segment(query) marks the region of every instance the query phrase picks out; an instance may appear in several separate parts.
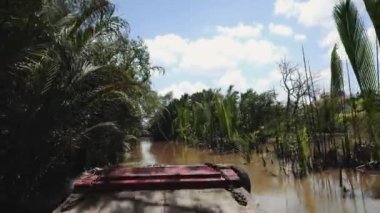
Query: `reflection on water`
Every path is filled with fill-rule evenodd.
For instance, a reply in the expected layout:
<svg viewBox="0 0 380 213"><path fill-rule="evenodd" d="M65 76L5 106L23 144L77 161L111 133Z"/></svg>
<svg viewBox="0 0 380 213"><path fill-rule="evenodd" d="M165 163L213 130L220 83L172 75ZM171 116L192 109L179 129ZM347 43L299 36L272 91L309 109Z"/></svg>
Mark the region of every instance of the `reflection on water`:
<svg viewBox="0 0 380 213"><path fill-rule="evenodd" d="M131 153L128 153L127 160L125 164L126 165L131 165L146 166L150 165L157 164L157 161L154 154L151 152L153 143L147 138L143 138L134 148Z"/></svg>
<svg viewBox="0 0 380 213"><path fill-rule="evenodd" d="M264 212L272 213L285 212L306 212L315 213L324 212L328 213L333 212L357 212L380 213L380 177L360 174L349 171L344 171L343 176L343 181L344 189L339 187L339 170L329 170L322 173L312 174L307 178L300 180L294 179L288 173L288 171L280 170L278 163L272 156L265 156L266 168L260 155L253 154L251 164L245 165L242 158L236 154L216 154L206 150L200 150L173 143L161 142L156 142L152 143L147 139L143 139L135 148L131 154L127 162L132 162L136 165L165 164L196 164L208 162L215 163L235 164L244 169L250 176L253 189L252 194L257 201L260 209Z"/></svg>
<svg viewBox="0 0 380 213"><path fill-rule="evenodd" d="M151 150L152 143L150 141L144 140L140 142L142 157L141 161L141 165L149 165L156 164L157 161L156 160L153 154L150 152Z"/></svg>

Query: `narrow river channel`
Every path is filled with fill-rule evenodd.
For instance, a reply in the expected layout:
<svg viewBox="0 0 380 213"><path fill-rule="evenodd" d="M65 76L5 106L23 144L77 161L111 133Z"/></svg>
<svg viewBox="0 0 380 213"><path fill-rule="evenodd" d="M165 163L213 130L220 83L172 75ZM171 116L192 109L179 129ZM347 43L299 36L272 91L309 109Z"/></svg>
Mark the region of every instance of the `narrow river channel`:
<svg viewBox="0 0 380 213"><path fill-rule="evenodd" d="M142 139L132 151L127 160L127 165L141 166L157 164L196 164L208 162L212 163L231 164L239 166L247 172L251 178L252 190L252 195L257 203L260 212L269 213L281 213L285 212L294 213L298 212L323 213L333 213L337 212L352 213L357 212L380 213L380 176L370 175L365 175L348 171L343 172L343 184L346 191L339 187L339 170L329 170L322 173L313 174L301 180L295 179L285 171L280 169L277 160L268 155L264 156L265 162L265 167L261 156L253 154L251 164L245 164L242 158L236 154L218 154L205 150L201 150L184 146L180 144L164 142L153 142L148 139Z"/></svg>

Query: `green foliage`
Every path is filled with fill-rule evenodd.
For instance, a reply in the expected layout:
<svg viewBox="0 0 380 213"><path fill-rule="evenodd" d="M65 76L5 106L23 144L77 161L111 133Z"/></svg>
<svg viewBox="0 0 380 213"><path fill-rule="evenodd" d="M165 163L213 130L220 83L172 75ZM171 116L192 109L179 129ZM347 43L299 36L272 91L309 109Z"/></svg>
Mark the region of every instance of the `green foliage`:
<svg viewBox="0 0 380 213"><path fill-rule="evenodd" d="M352 147L351 149L352 144L347 132L346 132L344 136L344 138L343 147L345 160L349 161L351 158L351 153Z"/></svg>
<svg viewBox="0 0 380 213"><path fill-rule="evenodd" d="M217 117L219 121L220 127L220 128L229 141L232 141L233 139L234 132L236 131L237 111L237 94L236 92L232 92L232 87L230 87L227 92L226 96L216 96L216 105Z"/></svg>
<svg viewBox="0 0 380 213"><path fill-rule="evenodd" d="M8 57L1 58L0 89L0 117L1 121L0 142L0 181L0 203L15 204L25 208L26 201L42 196L50 196L52 184L56 188L62 188L70 178L74 177L84 170L97 166L115 165L122 160L132 135L138 136L141 132L142 117L152 113L156 96L150 91L150 74L152 70L144 43L140 40L132 40L128 38L128 26L126 22L113 14L115 5L106 0L87 0L83 1L65 0L23 1L23 0L12 1L5 10L0 11L1 18L0 27L2 39L0 49L1 53L9 52ZM31 205L44 207L41 203L35 203ZM145 100L151 100L152 104L147 104ZM54 192L55 197L63 194Z"/></svg>
<svg viewBox="0 0 380 213"><path fill-rule="evenodd" d="M337 52L338 48L336 43L331 54L331 64L330 69L331 73L331 77L330 94L334 97L339 97L344 91L343 78L343 74L342 63L340 58Z"/></svg>
<svg viewBox="0 0 380 213"><path fill-rule="evenodd" d="M376 69L374 63L374 59L372 49L365 27L354 4L349 0L343 0L334 9L334 16L340 37L350 61L363 96L364 100L364 104L363 104L367 117L367 129L370 139L375 146L374 153L374 159L380 159L380 147L378 137L379 132L377 130L375 117L378 112L378 82ZM379 28L378 30L379 20L378 15L379 1L364 1L366 6L367 11L375 27L376 33L378 36Z"/></svg>
<svg viewBox="0 0 380 213"><path fill-rule="evenodd" d="M365 6L371 20L374 26L377 37L378 38L380 38L380 1L378 0L364 0Z"/></svg>
<svg viewBox="0 0 380 213"><path fill-rule="evenodd" d="M333 132L335 127L335 117L337 112L336 109L337 109L336 104L334 99L333 101L330 97L326 95L325 97L321 98L320 103L318 106L319 111L320 115L319 119L321 124L321 131L326 133L331 132Z"/></svg>
<svg viewBox="0 0 380 213"><path fill-rule="evenodd" d="M153 137L157 140L169 140L174 138L175 137L174 124L174 119L176 116L176 107L178 100L177 101L173 101L171 96L173 95L169 94L165 96L160 98L159 108L157 110L154 115L150 120L150 126L149 130Z"/></svg>
<svg viewBox="0 0 380 213"><path fill-rule="evenodd" d="M182 103L183 105L181 105L177 106L177 116L175 121L176 130L177 130L180 137L185 143L188 143L189 142L192 135L190 119L190 110L184 105L186 101L187 101L187 97L185 97Z"/></svg>
<svg viewBox="0 0 380 213"><path fill-rule="evenodd" d="M243 131L247 132L259 130L261 127L269 125L269 128L273 126L275 122L275 109L276 95L274 91L270 91L259 94L251 90L247 90L246 92L241 94L241 99L239 104L240 112L240 125ZM269 121L273 121L273 123L267 122Z"/></svg>
<svg viewBox="0 0 380 213"><path fill-rule="evenodd" d="M234 135L234 141L236 141L238 150L239 152L242 156L246 163L250 163L251 161L253 150L254 145L257 145L258 141L257 140L258 137L257 136L259 133L259 131L255 131L255 132L247 134L239 135L238 133Z"/></svg>
<svg viewBox="0 0 380 213"><path fill-rule="evenodd" d="M172 100L158 112L152 121L152 130L154 137L160 140L164 134L166 139L173 140L178 139L191 145L211 148L217 151L239 151L248 163L251 154L254 147L253 145L258 143L258 139L257 134L258 130L264 130L264 126L272 126L275 124L276 110L279 106L275 104L276 95L272 92L266 92L259 95L251 90L244 93L239 93L231 87L224 94L217 90L206 90L194 94L190 96L185 94L179 99ZM268 134L273 134L273 132L268 131ZM159 129L165 131L157 131Z"/></svg>
<svg viewBox="0 0 380 213"><path fill-rule="evenodd" d="M360 88L363 93L367 93L371 91L376 91L377 86L376 81L376 71L375 64L373 58L373 52L367 33L366 29L361 19L358 11L354 4L349 0L343 0L335 6L334 11L334 17L338 31L346 52L350 61L357 80Z"/></svg>
<svg viewBox="0 0 380 213"><path fill-rule="evenodd" d="M299 163L303 174L307 174L308 170L308 158L309 154L308 145L309 141L306 127L303 127L299 134L298 145L298 153Z"/></svg>

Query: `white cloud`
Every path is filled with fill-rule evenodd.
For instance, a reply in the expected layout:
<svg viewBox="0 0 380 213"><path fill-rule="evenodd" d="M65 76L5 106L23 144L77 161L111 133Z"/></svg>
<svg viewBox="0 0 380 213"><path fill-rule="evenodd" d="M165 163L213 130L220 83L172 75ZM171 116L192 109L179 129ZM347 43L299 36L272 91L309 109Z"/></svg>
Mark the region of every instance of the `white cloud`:
<svg viewBox="0 0 380 213"><path fill-rule="evenodd" d="M179 98L186 93L190 95L194 93L199 92L205 89L214 88L218 88L227 89L230 85L234 86L234 89L241 92L245 92L247 89L251 88L255 91L262 92L268 91L274 88L279 95L279 100L285 100L282 88L280 87L281 75L278 70L274 70L265 75L261 77L252 79L248 79L241 70L236 69L234 70L229 70L222 74L218 79L214 81L209 85L204 84L203 82L197 81L198 82L182 81L171 85L162 89L157 92L161 95L164 95L170 92L172 92L174 98Z"/></svg>
<svg viewBox="0 0 380 213"><path fill-rule="evenodd" d="M187 47L187 41L181 37L177 35L173 34L168 34L164 35L160 35L151 40L147 40L145 41L147 46L148 46L151 59L156 63L162 65L169 65L177 63L179 59L179 55L183 53L184 49L185 51Z"/></svg>
<svg viewBox="0 0 380 213"><path fill-rule="evenodd" d="M240 54L244 54L244 60L245 62L249 62L252 64L270 64L279 60L286 54L287 50L285 47L280 47L267 40L250 40L244 44L244 48L242 49Z"/></svg>
<svg viewBox="0 0 380 213"><path fill-rule="evenodd" d="M185 81L183 81L176 84L173 84L163 89L158 92L160 95L164 95L172 91L174 99L175 98L180 98L182 94L186 93L190 95L196 92L201 91L204 89L208 89L209 87L203 83L198 81L199 82L192 83L194 82Z"/></svg>
<svg viewBox="0 0 380 213"><path fill-rule="evenodd" d="M274 14L277 15L283 15L287 17L292 17L297 15L298 13L298 5L297 5L295 0L277 0L275 1L274 10Z"/></svg>
<svg viewBox="0 0 380 213"><path fill-rule="evenodd" d="M256 89L254 90L258 92L262 92L272 89L268 86L271 86L271 80L269 79L256 79L258 80L253 80L253 88Z"/></svg>
<svg viewBox="0 0 380 213"><path fill-rule="evenodd" d="M239 91L243 91L247 89L247 83L246 79L242 74L240 70L229 70L222 75L216 83L215 81L216 86L219 87L225 88L231 85L233 85L235 89Z"/></svg>
<svg viewBox="0 0 380 213"><path fill-rule="evenodd" d="M182 69L187 69L195 71L212 71L235 67L238 62L245 56L241 53L244 48L243 44L239 41L233 38L225 36L218 36L208 39L201 39L194 41L188 43L187 49L181 57L181 60L178 66Z"/></svg>
<svg viewBox="0 0 380 213"><path fill-rule="evenodd" d="M267 73L267 75L252 79L248 79L240 70L229 70L222 75L218 80L214 82L215 87L220 88L226 89L231 85L233 85L235 90L242 92L244 92L248 89L251 88L255 91L260 93L268 91L274 89L282 96L282 89L280 86L281 74L277 69Z"/></svg>
<svg viewBox="0 0 380 213"><path fill-rule="evenodd" d="M306 40L307 38L307 36L303 34L295 34L294 37L295 42L296 41L300 41L301 42Z"/></svg>
<svg viewBox="0 0 380 213"><path fill-rule="evenodd" d="M269 31L273 34L284 36L289 36L293 35L293 29L290 27L285 25L270 23L269 26Z"/></svg>
<svg viewBox="0 0 380 213"><path fill-rule="evenodd" d="M338 32L336 29L333 29L323 36L320 42L320 46L323 47L328 47L332 48L335 44L340 42L340 40Z"/></svg>
<svg viewBox="0 0 380 213"><path fill-rule="evenodd" d="M244 91L250 87L258 91L265 91L273 88L278 85L277 77L270 72L266 73L263 70L273 66L278 61L287 53L287 48L276 44L270 40L261 37L261 33L264 25L256 24L251 25L239 24L235 26L225 27L221 26L214 28L216 33L213 37L194 39L187 39L179 35L173 34L161 35L147 41L146 43L154 64L165 66L168 72L175 70L188 74L194 74L204 77L209 75L219 77L207 84L197 80L194 76L189 79L171 84L167 84L158 91L162 95L173 91L173 96L178 98L185 93L192 94L199 91L213 87L222 88L226 88L230 85L234 85L235 90ZM248 78L244 74L247 69L252 69L253 67L261 69L259 75L265 75L254 80Z"/></svg>
<svg viewBox="0 0 380 213"><path fill-rule="evenodd" d="M223 35L225 35L231 37L242 38L257 37L261 36L261 33L263 29L263 25L262 24L248 25L243 24L239 24L239 25L232 27L217 26L217 32L218 32Z"/></svg>
<svg viewBox="0 0 380 213"><path fill-rule="evenodd" d="M258 37L263 26L261 25L253 25L251 26L240 24L235 27L217 27L218 34L210 38L202 38L195 40L191 40L185 39L178 35L170 34L158 36L153 39L147 40L147 46L154 63L160 65L169 66L173 69L182 70L198 73L203 73L213 71L219 72L227 70L236 69L240 64L257 65L264 65L272 63L280 59L287 51L286 47L279 46L268 40ZM244 37L246 39L240 39Z"/></svg>
<svg viewBox="0 0 380 213"><path fill-rule="evenodd" d="M280 86L279 88L281 78L281 74L280 71L276 70L274 70L271 72L266 76L260 78L254 79L253 79L252 83L252 87L255 91L260 92L264 92L275 88L277 90L281 90Z"/></svg>
<svg viewBox="0 0 380 213"><path fill-rule="evenodd" d="M306 1L294 0L276 0L274 10L274 14L279 15L283 15L286 17L293 17L297 18L298 22L306 26L318 26L322 25L326 26L331 25L332 19L332 11L335 1L331 0L310 0Z"/></svg>
<svg viewBox="0 0 380 213"><path fill-rule="evenodd" d="M304 2L300 2L297 7L298 7L299 11L298 22L305 25L306 26L319 26L317 25L327 26L332 24L332 14L333 8L335 4L335 1L331 0L311 0Z"/></svg>
<svg viewBox="0 0 380 213"><path fill-rule="evenodd" d="M320 80L325 81L325 83L328 82L330 82L331 77L331 73L330 68L327 68L323 69L318 72L318 76Z"/></svg>
<svg viewBox="0 0 380 213"><path fill-rule="evenodd" d="M334 26L333 18L332 17L333 9L337 1L331 0L285 0L276 0L274 6L274 15L282 15L288 18L291 17L297 18L298 22L306 26L320 26L329 27ZM364 5L362 0L355 0L352 2L358 7L359 12L364 10Z"/></svg>
<svg viewBox="0 0 380 213"><path fill-rule="evenodd" d="M313 80L315 84L314 85L315 91L317 95L317 96L322 93L325 92L329 93L330 89L331 72L329 67L325 67L327 68L324 68L314 72L312 72Z"/></svg>

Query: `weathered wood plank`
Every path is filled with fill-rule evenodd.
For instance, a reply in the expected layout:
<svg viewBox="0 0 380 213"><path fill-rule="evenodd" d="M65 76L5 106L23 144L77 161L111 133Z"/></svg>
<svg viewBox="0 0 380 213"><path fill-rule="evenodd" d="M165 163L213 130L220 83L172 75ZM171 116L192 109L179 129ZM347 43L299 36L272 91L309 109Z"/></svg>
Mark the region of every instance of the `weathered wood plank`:
<svg viewBox="0 0 380 213"><path fill-rule="evenodd" d="M101 212L106 212L119 213L117 212L146 213L179 212L179 213L202 212L236 213L239 212L255 212L256 207L256 203L251 195L243 188L234 189L247 200L247 205L245 206L240 205L232 196L230 192L224 189L181 190L141 191L128 191L104 194L91 194L83 195L82 199L77 204L67 211L60 211L65 204L65 203L56 209L54 213L64 212L71 213L88 212L86 213Z"/></svg>

